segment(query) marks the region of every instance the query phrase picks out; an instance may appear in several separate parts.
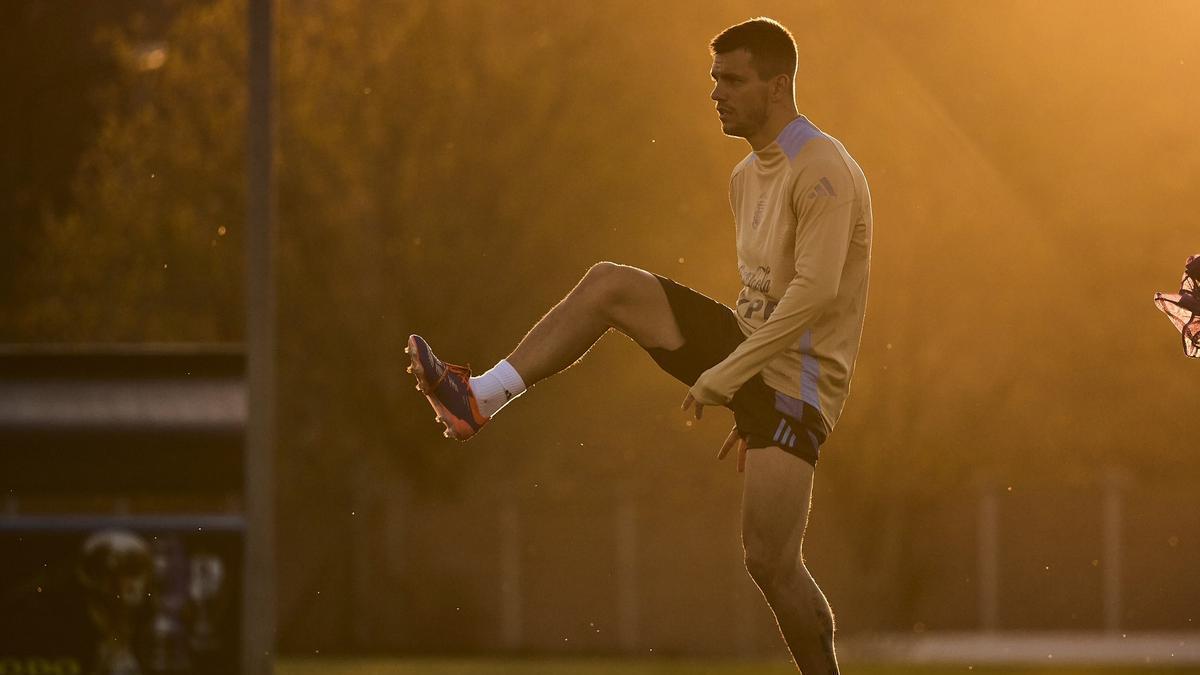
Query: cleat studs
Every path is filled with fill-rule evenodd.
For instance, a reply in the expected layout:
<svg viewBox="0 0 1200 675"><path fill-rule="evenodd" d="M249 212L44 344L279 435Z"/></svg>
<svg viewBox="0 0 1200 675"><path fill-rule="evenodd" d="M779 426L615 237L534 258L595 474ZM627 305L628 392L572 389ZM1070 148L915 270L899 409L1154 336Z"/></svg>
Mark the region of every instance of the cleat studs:
<svg viewBox="0 0 1200 675"><path fill-rule="evenodd" d="M446 438L453 438L453 437L448 429L443 432L443 436Z"/></svg>
<svg viewBox="0 0 1200 675"><path fill-rule="evenodd" d="M411 374L412 372L413 374L413 368L411 365L406 368L406 372Z"/></svg>

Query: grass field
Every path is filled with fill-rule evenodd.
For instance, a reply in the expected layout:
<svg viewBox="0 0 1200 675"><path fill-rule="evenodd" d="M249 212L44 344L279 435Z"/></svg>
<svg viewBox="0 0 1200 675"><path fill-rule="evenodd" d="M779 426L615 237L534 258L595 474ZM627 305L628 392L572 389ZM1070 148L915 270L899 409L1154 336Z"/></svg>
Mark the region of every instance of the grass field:
<svg viewBox="0 0 1200 675"><path fill-rule="evenodd" d="M747 662L593 659L436 659L338 658L313 658L309 659L283 659L277 662L276 673L282 675L605 675L615 672L624 675L794 675L796 671L784 662ZM1163 667L1075 667L1067 665L1052 667L1018 667L926 666L907 664L847 664L841 669L843 675L1200 675L1200 667L1175 668Z"/></svg>

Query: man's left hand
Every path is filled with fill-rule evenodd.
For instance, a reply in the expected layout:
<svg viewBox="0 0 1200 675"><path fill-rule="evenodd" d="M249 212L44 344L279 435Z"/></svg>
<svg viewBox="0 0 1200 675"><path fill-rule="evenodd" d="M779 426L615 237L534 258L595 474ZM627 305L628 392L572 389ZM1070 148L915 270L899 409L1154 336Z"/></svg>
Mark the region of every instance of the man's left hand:
<svg viewBox="0 0 1200 675"><path fill-rule="evenodd" d="M738 449L737 460L737 467L739 472L744 472L745 458L747 447L747 438L741 434L735 425L724 442L717 456L718 460L722 459L734 448ZM690 391L685 397L681 408L686 411L694 407L695 420L701 420L703 412L704 404L696 400Z"/></svg>
<svg viewBox="0 0 1200 675"><path fill-rule="evenodd" d="M682 410L686 411L694 406L694 415L696 420L700 420L702 417L704 405L696 400L690 390L684 400L681 406Z"/></svg>
<svg viewBox="0 0 1200 675"><path fill-rule="evenodd" d="M715 369L715 367L702 373L689 390L689 398L699 404L706 405L726 405L732 397L732 392L728 396L714 387L714 378L711 374ZM687 399L683 408L687 410Z"/></svg>

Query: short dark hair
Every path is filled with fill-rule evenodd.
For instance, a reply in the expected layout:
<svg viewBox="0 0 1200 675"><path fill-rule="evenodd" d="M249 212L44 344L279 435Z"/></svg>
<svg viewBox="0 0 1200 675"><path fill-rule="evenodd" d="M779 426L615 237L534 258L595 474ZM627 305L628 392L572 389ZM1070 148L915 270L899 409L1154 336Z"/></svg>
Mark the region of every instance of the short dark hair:
<svg viewBox="0 0 1200 675"><path fill-rule="evenodd" d="M789 75L794 81L797 65L797 48L792 34L780 23L767 17L757 17L729 27L712 39L710 49L713 54L722 54L741 48L747 49L751 56L751 64L761 79L765 80L781 74Z"/></svg>

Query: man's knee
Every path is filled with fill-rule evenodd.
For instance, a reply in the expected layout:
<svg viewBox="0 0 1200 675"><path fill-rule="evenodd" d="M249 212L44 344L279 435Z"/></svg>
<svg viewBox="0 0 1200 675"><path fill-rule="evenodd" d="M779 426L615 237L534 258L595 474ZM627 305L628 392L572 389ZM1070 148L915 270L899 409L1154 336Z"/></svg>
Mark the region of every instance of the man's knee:
<svg viewBox="0 0 1200 675"><path fill-rule="evenodd" d="M590 294L600 301L602 306L612 306L625 301L631 296L631 285L637 281L637 269L609 261L601 261L591 266L586 273L580 283L580 289Z"/></svg>
<svg viewBox="0 0 1200 675"><path fill-rule="evenodd" d="M747 544L745 548L745 564L747 571L773 607L778 611L785 606L816 622L815 627L823 634L832 635L834 628L833 614L824 596L799 557L784 553L782 549L759 544Z"/></svg>
<svg viewBox="0 0 1200 675"><path fill-rule="evenodd" d="M747 548L744 561L747 572L758 586L762 589L766 589L770 587L775 576L775 570L776 566L771 562L758 555L752 554Z"/></svg>
<svg viewBox="0 0 1200 675"><path fill-rule="evenodd" d="M760 539L743 536L743 544L745 557L744 562L747 571L758 586L765 591L783 584L787 578L794 573L794 567L800 563L795 560L788 562L780 546L773 545Z"/></svg>
<svg viewBox="0 0 1200 675"><path fill-rule="evenodd" d="M601 261L592 265L584 275L582 283L595 286L612 286L620 284L623 273L627 266L609 261Z"/></svg>

